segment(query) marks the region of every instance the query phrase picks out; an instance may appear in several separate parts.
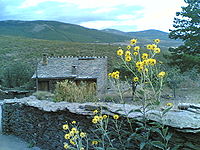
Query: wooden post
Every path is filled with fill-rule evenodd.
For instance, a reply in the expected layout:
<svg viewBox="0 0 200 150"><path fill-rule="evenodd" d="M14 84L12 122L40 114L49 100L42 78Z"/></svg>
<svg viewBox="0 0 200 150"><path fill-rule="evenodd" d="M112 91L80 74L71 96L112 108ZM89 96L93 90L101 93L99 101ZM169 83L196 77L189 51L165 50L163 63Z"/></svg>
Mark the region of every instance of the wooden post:
<svg viewBox="0 0 200 150"><path fill-rule="evenodd" d="M38 69L37 71L38 67L38 62L37 60L36 69L36 93L38 90Z"/></svg>

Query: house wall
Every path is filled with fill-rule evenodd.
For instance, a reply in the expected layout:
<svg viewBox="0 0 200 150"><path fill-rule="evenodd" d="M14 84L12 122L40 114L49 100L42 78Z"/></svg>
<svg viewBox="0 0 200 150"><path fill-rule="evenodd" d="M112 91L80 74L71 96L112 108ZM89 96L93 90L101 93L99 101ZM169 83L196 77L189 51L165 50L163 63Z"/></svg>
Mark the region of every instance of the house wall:
<svg viewBox="0 0 200 150"><path fill-rule="evenodd" d="M77 80L96 80L97 86L97 94L102 94L106 92L107 90L107 57L48 57L48 63L44 65L45 64L38 64L37 75L38 80L39 78L39 89L44 90L48 90L52 91L54 86L52 85L55 85L54 82L56 78L60 79L60 78L64 79L69 78L76 81ZM50 82L48 83L42 83L42 79L43 81L45 80ZM36 72L33 76L33 78L36 78Z"/></svg>
<svg viewBox="0 0 200 150"><path fill-rule="evenodd" d="M92 60L79 60L78 65L78 69L77 67L78 73L77 75L81 77L85 77L86 76L91 77L95 79L96 77L97 81L97 94L102 94L106 92L107 90L107 57L99 57L101 58L96 58Z"/></svg>

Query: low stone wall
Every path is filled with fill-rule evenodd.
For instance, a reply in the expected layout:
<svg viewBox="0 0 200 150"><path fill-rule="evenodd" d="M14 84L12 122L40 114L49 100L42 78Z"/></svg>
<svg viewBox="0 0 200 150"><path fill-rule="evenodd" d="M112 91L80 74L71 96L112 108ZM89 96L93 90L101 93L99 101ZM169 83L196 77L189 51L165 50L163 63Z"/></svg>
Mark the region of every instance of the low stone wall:
<svg viewBox="0 0 200 150"><path fill-rule="evenodd" d="M70 122L76 120L84 131L89 132L93 127L91 120L93 113L92 111L98 108L102 107L102 114L112 115L118 111L116 110L123 109L118 113L123 116L126 112L122 110L128 111L132 109L138 109L138 106L125 105L106 103L100 103L96 104L92 103L83 103L85 104L63 102L57 103L46 101L41 101L32 96L27 98L19 99L15 99L5 100L2 106L3 111L2 114L2 130L4 134L13 134L18 136L24 139L31 144L34 144L38 146L43 149L52 150L63 150L63 144L65 141L62 126L66 121ZM200 127L200 114L192 114L192 112L187 112L182 110L178 111L169 112L165 119L165 124L170 126L170 131L173 135L171 142L172 145L181 145L180 150L185 149L196 150L200 149L200 135L199 131ZM135 113L128 114L130 118L136 118L140 117L140 114L135 112ZM149 116L151 120L156 120L156 118L150 116Z"/></svg>

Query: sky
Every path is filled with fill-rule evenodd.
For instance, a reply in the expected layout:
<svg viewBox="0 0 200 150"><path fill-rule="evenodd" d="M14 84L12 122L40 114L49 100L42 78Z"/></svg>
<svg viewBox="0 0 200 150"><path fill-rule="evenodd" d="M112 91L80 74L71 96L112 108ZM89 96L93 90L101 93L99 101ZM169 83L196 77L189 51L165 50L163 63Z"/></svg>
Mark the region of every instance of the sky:
<svg viewBox="0 0 200 150"><path fill-rule="evenodd" d="M101 29L106 29L108 28L115 29L127 32L134 31L140 31L144 30L153 29L159 30L167 32L171 29L173 24L173 20L176 15L176 12L181 11L181 7L186 5L183 0L0 0L0 21L7 20L22 20L26 21L35 20L51 20L80 25L88 28Z"/></svg>

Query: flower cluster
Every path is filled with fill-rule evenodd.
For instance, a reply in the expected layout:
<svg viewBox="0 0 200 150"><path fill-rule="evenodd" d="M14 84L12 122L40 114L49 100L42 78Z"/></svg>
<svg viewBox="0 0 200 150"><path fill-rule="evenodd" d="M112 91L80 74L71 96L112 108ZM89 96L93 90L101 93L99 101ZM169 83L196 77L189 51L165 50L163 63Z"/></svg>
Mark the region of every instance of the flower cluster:
<svg viewBox="0 0 200 150"><path fill-rule="evenodd" d="M104 119L107 119L109 117L106 115L99 115L97 114L98 112L99 111L95 110L92 112L96 114L93 118L92 121L93 124L96 124L100 122Z"/></svg>
<svg viewBox="0 0 200 150"><path fill-rule="evenodd" d="M166 106L171 107L173 106L173 103L167 103Z"/></svg>
<svg viewBox="0 0 200 150"><path fill-rule="evenodd" d="M67 124L64 124L63 126L63 130L65 130L66 134L64 136L65 139L69 141L66 143L65 141L64 146L65 149L69 149L73 147L74 146L76 146L79 140L85 138L86 138L87 134L85 132L79 131L77 126L76 125L76 121L72 121L71 124L74 125L74 126L70 128L71 127ZM84 150L84 147L79 148L83 150Z"/></svg>
<svg viewBox="0 0 200 150"><path fill-rule="evenodd" d="M155 39L153 42L153 44L148 44L146 47L147 51L143 52L142 51L140 47L140 46L135 45L137 44L137 39L133 39L130 41L130 45L127 46L127 50L124 51L121 47L117 50L117 55L121 57L121 58L127 65L132 62L135 64L135 69L140 73L142 73L147 74L150 68L151 68L157 64L157 60L153 57L162 50L158 47L158 43L160 42L160 39ZM117 79L119 78L119 74L117 74L114 72L112 73L111 73L108 75L114 78ZM162 78L165 76L165 72L162 72L158 74L157 77ZM134 83L135 82L139 81L139 78L137 76L133 78Z"/></svg>
<svg viewBox="0 0 200 150"><path fill-rule="evenodd" d="M120 73L119 71L114 71L116 72L108 73L108 76L115 79L119 79L120 75L119 77Z"/></svg>

